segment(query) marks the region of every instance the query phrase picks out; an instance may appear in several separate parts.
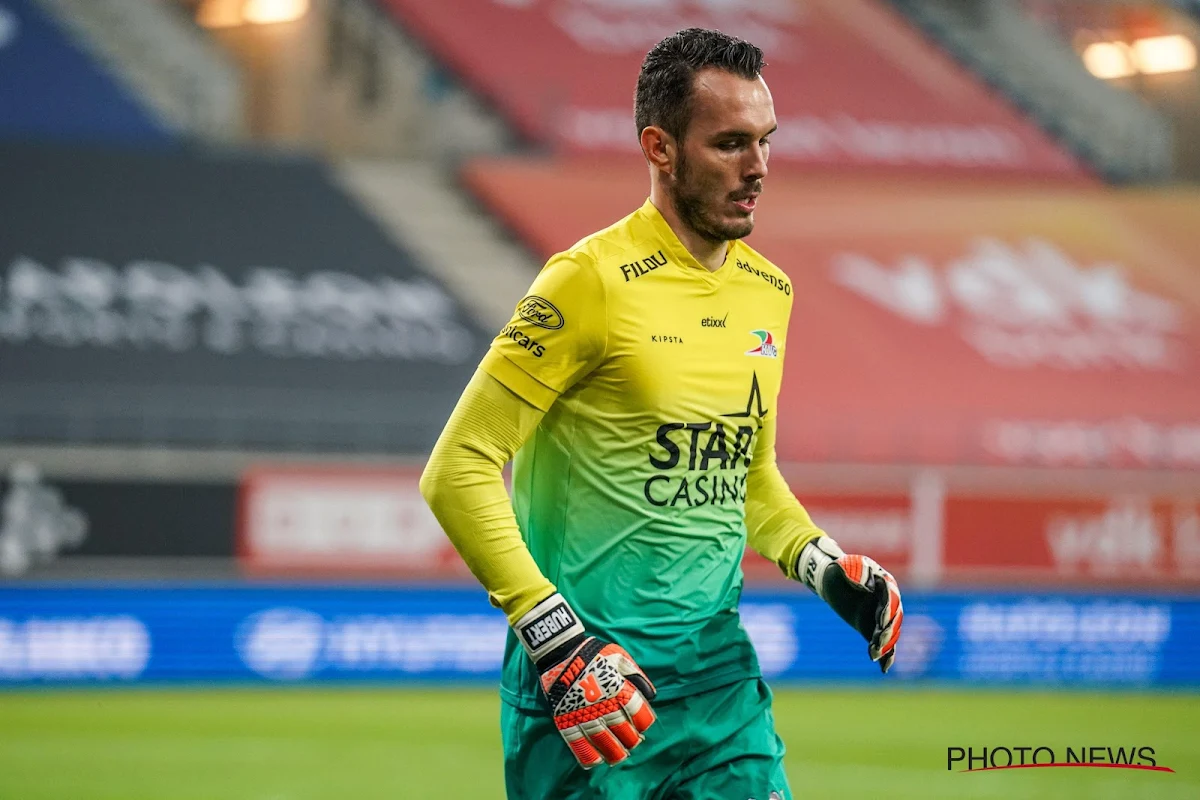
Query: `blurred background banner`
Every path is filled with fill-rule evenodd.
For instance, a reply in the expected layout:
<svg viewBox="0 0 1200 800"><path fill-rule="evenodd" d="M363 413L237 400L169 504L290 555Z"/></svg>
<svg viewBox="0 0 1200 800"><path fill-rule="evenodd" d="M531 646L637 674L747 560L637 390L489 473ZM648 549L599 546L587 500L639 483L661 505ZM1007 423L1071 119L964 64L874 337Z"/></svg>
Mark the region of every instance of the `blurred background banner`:
<svg viewBox="0 0 1200 800"><path fill-rule="evenodd" d="M282 449L421 451L430 446L487 340L439 280L428 275L340 190L325 167L309 159L167 152L72 150L44 146L0 145L0 172L6 176L0 204L0 364L0 435L9 441L143 443Z"/></svg>
<svg viewBox="0 0 1200 800"><path fill-rule="evenodd" d="M240 491L237 551L242 568L252 574L385 577L413 580L473 580L419 492L420 468L390 469L305 468L296 464L283 467L257 467L245 474Z"/></svg>
<svg viewBox="0 0 1200 800"><path fill-rule="evenodd" d="M596 0L535 0L531 2L386 0L386 5L503 110L527 137L574 152L619 152L637 160L638 149L630 98L643 57L655 41L686 27L716 27L754 42L765 50L780 129L772 138L772 160L779 163L831 167L899 168L987 173L1026 173L1082 178L1087 170L1037 128L1005 106L938 52L927 47L898 15L877 3L860 0L737 0L719 3L679 0L642 4Z"/></svg>
<svg viewBox="0 0 1200 800"><path fill-rule="evenodd" d="M79 565L79 572L86 572L88 564L111 563L118 559L144 559L147 565L159 560L184 559L230 559L234 553L232 530L237 494L235 485L212 482L109 480L46 480L26 464L20 464L0 480L3 511L0 515L0 577L14 577L56 560L63 566Z"/></svg>
<svg viewBox="0 0 1200 800"><path fill-rule="evenodd" d="M1038 475L1020 476L1010 489L996 479L976 489L956 475L921 472L913 477L907 489L864 492L862 475L857 480L860 489L795 490L817 524L829 531L836 530L843 548L870 553L903 579L926 584L1114 588L1126 587L1195 589L1200 583L1200 493L1113 490L1110 494L1060 487L1057 494L1035 486ZM240 487L236 550L242 571L251 575L302 578L384 578L420 582L470 582L471 576L419 495L419 468L348 468L283 465L255 467L246 474ZM788 585L778 566L748 550L743 567L750 585ZM795 487L806 487L804 471L785 466Z"/></svg>
<svg viewBox="0 0 1200 800"><path fill-rule="evenodd" d="M508 625L478 591L389 589L204 587L206 588L107 587L0 588L0 685L93 682L119 684L191 681L262 682L497 681ZM1200 632L1200 603L1193 599L1010 593L969 594L906 592L906 659L897 661L895 680L923 678L946 681L1089 686L1200 686L1200 666L1195 643ZM755 644L763 673L772 680L877 680L878 668L863 656L864 644L829 608L808 593L748 592L741 605L744 623Z"/></svg>

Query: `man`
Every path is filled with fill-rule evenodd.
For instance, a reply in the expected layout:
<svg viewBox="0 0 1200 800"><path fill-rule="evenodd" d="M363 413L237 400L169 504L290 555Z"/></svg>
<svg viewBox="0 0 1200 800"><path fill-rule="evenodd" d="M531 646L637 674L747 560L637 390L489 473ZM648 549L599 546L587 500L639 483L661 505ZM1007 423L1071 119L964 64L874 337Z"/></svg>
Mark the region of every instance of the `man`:
<svg viewBox="0 0 1200 800"><path fill-rule="evenodd" d="M651 178L650 198L637 212L550 259L481 364L448 422L422 478L422 492L459 552L513 626L504 658L501 717L509 798L729 798L790 798L769 694L738 613L743 548L749 544L823 597L869 641L869 654L886 671L894 657L903 614L893 578L867 557L845 555L812 521L788 488L775 463L773 438L793 289L785 274L739 240L751 232L776 121L758 47L715 31L688 28L660 42L646 56L636 89L635 122ZM502 483L501 467L514 456L512 503Z"/></svg>

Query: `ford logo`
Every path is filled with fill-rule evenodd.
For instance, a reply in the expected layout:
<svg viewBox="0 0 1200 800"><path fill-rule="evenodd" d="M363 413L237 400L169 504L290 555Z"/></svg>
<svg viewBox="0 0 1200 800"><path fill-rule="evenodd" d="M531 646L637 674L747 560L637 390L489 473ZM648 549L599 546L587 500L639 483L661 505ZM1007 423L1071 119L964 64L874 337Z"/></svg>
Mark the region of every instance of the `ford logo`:
<svg viewBox="0 0 1200 800"><path fill-rule="evenodd" d="M556 330L562 328L564 324L564 318L555 306L546 299L536 296L528 296L519 303L517 310L521 318L534 325L545 329Z"/></svg>

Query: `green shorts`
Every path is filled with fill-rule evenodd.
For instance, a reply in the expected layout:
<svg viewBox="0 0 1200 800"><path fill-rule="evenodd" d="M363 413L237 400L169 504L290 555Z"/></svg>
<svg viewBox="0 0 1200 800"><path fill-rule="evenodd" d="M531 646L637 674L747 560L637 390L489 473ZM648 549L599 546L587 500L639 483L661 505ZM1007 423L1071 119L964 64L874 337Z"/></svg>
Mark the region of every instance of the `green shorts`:
<svg viewBox="0 0 1200 800"><path fill-rule="evenodd" d="M646 733L646 738L622 764L582 770L556 729L548 713L527 711L502 702L501 719L508 800L569 800L576 798L611 800L791 800L783 763L785 746L776 733L771 707L772 694L763 680L744 680L687 697L652 704L658 719Z"/></svg>

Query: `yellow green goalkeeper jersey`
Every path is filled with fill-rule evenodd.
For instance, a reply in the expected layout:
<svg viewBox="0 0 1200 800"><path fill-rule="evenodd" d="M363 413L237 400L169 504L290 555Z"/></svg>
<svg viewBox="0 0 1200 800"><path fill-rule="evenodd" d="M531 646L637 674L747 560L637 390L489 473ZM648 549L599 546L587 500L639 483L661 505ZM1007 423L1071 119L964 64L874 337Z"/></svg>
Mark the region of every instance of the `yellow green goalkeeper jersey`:
<svg viewBox="0 0 1200 800"><path fill-rule="evenodd" d="M736 610L742 586L741 560L747 540L744 513L748 471L760 428L776 411L793 289L785 274L741 241L731 242L724 266L711 273L687 251L649 200L637 212L550 259L483 360L482 369L547 414L513 461L513 503L521 533L538 566L576 610L588 632L623 645L654 681L662 698L679 697L759 673L756 657ZM509 702L536 709L541 703L533 665L511 635L505 657L502 693Z"/></svg>

